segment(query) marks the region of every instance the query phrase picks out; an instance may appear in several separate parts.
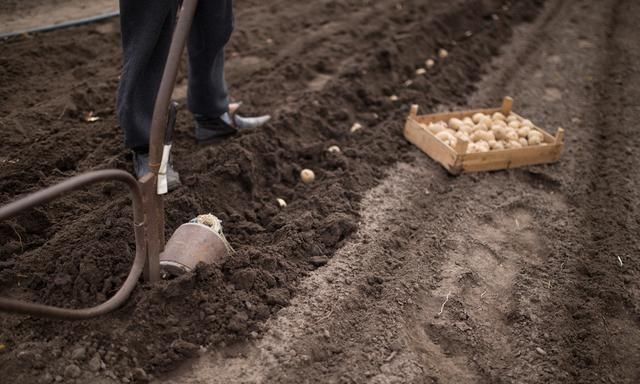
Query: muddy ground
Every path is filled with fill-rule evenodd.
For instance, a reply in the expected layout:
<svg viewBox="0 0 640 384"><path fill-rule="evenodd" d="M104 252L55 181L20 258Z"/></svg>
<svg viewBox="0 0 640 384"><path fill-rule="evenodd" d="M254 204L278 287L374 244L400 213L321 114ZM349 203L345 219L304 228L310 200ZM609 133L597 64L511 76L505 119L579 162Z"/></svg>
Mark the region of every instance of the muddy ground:
<svg viewBox="0 0 640 384"><path fill-rule="evenodd" d="M175 383L282 382L398 383L591 382L633 383L640 381L640 268L637 258L639 158L635 121L640 117L640 46L637 39L640 4L631 0L585 1L326 1L303 3L237 1L237 28L228 49L228 78L234 97L245 102L247 112L272 112L275 120L266 127L208 148L194 145L188 112L180 110L175 159L186 185L167 197L167 234L198 213L212 212L221 217L236 254L221 270L205 267L181 279L139 286L123 309L95 320L70 323L1 314L0 370L15 382L144 382L154 378ZM83 27L3 41L0 57L0 123L5 136L0 145L0 203L91 169L132 167L113 112L120 58L117 20ZM121 187L105 184L79 192L0 225L0 294L73 308L92 306L111 296L123 281L133 256L130 201ZM402 139L402 123L412 102L426 111L496 105L506 93L515 97L517 110L552 132L562 125L567 131L567 146L560 164L453 177ZM451 53L424 76L414 74L441 46ZM304 166L316 170L317 182L301 185L296 174ZM81 119L88 110L102 118L91 125ZM327 154L326 147L337 144L341 154ZM277 207L276 197L289 202L285 210ZM364 127L351 134L354 121Z"/></svg>

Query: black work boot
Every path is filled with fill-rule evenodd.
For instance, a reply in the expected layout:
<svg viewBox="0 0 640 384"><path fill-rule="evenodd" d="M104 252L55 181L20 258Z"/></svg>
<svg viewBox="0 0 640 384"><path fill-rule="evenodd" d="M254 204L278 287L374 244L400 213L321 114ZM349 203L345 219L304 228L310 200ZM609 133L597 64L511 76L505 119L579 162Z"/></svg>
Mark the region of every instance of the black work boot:
<svg viewBox="0 0 640 384"><path fill-rule="evenodd" d="M148 153L134 151L133 156L133 162L135 174L138 179L142 177L146 174L150 172L149 163L149 157ZM170 158L167 168L167 189L170 191L176 189L181 184L178 172L173 169L172 163Z"/></svg>
<svg viewBox="0 0 640 384"><path fill-rule="evenodd" d="M267 115L256 117L245 117L235 114L230 114L228 112L219 117L212 118L202 115L194 114L195 122L195 136L198 143L203 144L213 143L235 134L241 130L257 128L265 124L271 119L271 115Z"/></svg>

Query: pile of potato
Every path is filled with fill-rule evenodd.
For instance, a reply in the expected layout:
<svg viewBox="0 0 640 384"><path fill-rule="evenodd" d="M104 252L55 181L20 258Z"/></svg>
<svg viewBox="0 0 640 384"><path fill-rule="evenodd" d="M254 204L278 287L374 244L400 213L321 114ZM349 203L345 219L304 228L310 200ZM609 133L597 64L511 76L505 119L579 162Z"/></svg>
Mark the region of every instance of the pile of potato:
<svg viewBox="0 0 640 384"><path fill-rule="evenodd" d="M507 116L497 111L492 115L477 113L470 117L466 117L462 119L452 118L447 122L443 121L434 122L427 125L420 124L432 133L447 145L454 147L459 139L465 140L469 142L466 153L488 152L494 150L511 149L537 145L547 145L541 132L533 128L533 124L530 120L521 118L513 114Z"/></svg>

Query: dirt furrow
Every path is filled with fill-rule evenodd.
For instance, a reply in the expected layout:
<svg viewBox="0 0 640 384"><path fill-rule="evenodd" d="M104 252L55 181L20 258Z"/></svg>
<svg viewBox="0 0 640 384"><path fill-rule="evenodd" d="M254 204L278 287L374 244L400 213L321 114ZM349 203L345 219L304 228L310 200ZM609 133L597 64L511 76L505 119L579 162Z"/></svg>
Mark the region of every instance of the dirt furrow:
<svg viewBox="0 0 640 384"><path fill-rule="evenodd" d="M634 11L629 3L612 1L599 3L575 2L548 26L546 45L537 45L537 58L529 61L516 61L521 69L504 86L509 94L514 94L524 112L538 115L545 124L567 126L570 137L562 167L543 169L536 167L530 186L555 191L554 201L565 203L550 211L548 218L536 224L546 239L545 263L520 278L514 295L524 306L514 308L510 315L515 321L511 327L527 329L548 355L539 362L538 381L564 378L577 382L597 382L601 380L616 382L635 382L638 375L634 349L637 344L637 289L629 282L638 270L633 257L622 267L615 258L631 254L637 247L635 239L637 193L634 187L636 158L630 148L635 141L626 139L634 129L626 120L638 110L624 106L633 105L633 75L638 73L627 59L635 56L633 45L634 26L624 19ZM527 293L535 286L537 293Z"/></svg>
<svg viewBox="0 0 640 384"><path fill-rule="evenodd" d="M576 205L585 209L581 227L588 235L578 247L575 270L579 277L574 283L560 286L563 295L580 298L576 304L567 306L566 320L576 332L567 333L564 340L569 353L565 357L568 364L576 367L572 372L577 381L585 382L596 376L602 376L614 382L635 382L640 379L638 354L629 355L629 351L637 351L640 344L640 327L639 295L632 281L640 270L640 264L634 256L640 248L636 234L639 229L638 217L639 185L638 159L634 149L638 144L634 122L640 112L638 108L640 77L637 64L640 59L640 46L629 37L638 34L636 19L630 15L640 10L636 1L616 1L613 5L601 58L603 60L598 78L594 80L594 105L598 107L586 116L595 123L587 126L591 135L589 144L582 147L591 153L581 173L589 183L587 193L576 196ZM612 367L611 372L601 372L602 365Z"/></svg>

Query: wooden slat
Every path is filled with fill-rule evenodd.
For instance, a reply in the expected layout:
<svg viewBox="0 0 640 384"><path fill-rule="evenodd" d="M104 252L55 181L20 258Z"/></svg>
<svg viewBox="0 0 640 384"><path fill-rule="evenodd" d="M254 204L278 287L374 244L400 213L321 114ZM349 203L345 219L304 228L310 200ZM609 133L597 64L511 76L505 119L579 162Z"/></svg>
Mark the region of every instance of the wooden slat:
<svg viewBox="0 0 640 384"><path fill-rule="evenodd" d="M146 240L147 242L147 258L143 272L145 280L152 282L160 281L160 272L159 255L164 250L165 240L164 226L165 222L163 196L157 194L157 177L150 173L148 173L139 180L141 184L143 196L143 202L145 210L145 220L147 224Z"/></svg>
<svg viewBox="0 0 640 384"><path fill-rule="evenodd" d="M445 168L454 173L456 172L455 165L456 165L457 153L450 147L442 142L434 135L419 124L410 116L407 120L405 125L404 134L405 138L419 148L433 159L443 165Z"/></svg>
<svg viewBox="0 0 640 384"><path fill-rule="evenodd" d="M415 120L420 123L426 124L437 121L447 121L452 118L457 118L461 119L465 117L470 117L477 113L482 113L491 115L496 112L500 112L502 110L499 108L492 108L490 109L476 109L467 111L451 112L441 113L426 115L419 115L415 117Z"/></svg>
<svg viewBox="0 0 640 384"><path fill-rule="evenodd" d="M512 168L528 165L554 162L558 160L562 149L562 145L547 145L545 146L536 146L498 151L492 151L484 153L476 153L463 155L462 163L463 171L468 172L494 170Z"/></svg>

